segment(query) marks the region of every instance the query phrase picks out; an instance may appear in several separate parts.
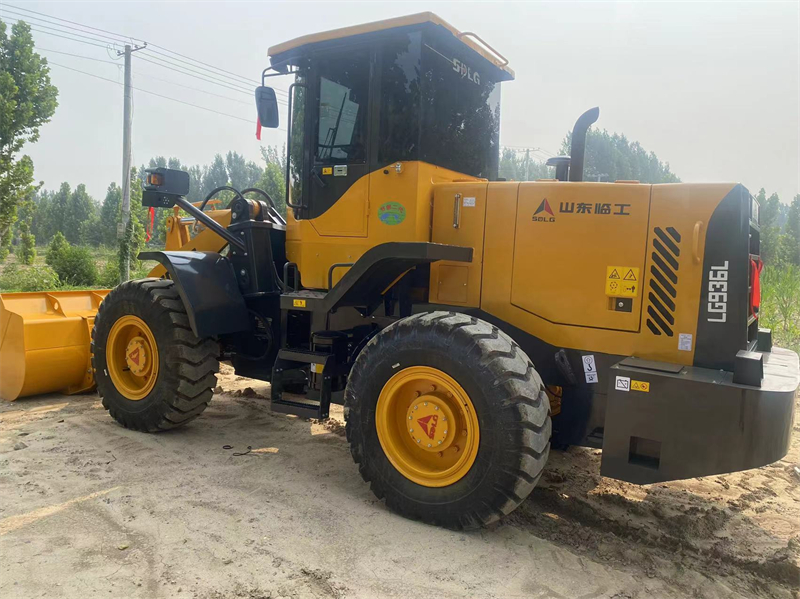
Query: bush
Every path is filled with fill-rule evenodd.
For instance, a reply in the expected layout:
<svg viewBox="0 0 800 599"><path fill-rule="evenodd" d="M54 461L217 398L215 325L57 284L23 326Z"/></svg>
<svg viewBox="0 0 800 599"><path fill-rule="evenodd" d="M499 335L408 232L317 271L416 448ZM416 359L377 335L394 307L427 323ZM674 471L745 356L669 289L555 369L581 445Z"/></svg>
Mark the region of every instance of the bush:
<svg viewBox="0 0 800 599"><path fill-rule="evenodd" d="M54 236L49 244L45 259L47 264L54 267L55 264L58 260L63 250L70 246L63 234L59 230Z"/></svg>
<svg viewBox="0 0 800 599"><path fill-rule="evenodd" d="M62 284L81 287L90 287L96 285L98 276L93 254L89 247L81 246L71 246L67 245L54 254L54 261L52 265Z"/></svg>
<svg viewBox="0 0 800 599"><path fill-rule="evenodd" d="M120 277L119 262L118 258L115 256L106 262L100 275L98 282L99 285L106 288L112 288L116 286L120 283Z"/></svg>
<svg viewBox="0 0 800 599"><path fill-rule="evenodd" d="M800 268L791 264L782 266L766 266L761 277L761 292L760 323L764 326L772 329L775 345L796 349L800 344Z"/></svg>
<svg viewBox="0 0 800 599"><path fill-rule="evenodd" d="M47 291L56 289L59 285L59 280L57 275L51 267L47 266L34 266L32 267L16 267L18 268L7 267L0 278L0 291L8 292L11 291Z"/></svg>

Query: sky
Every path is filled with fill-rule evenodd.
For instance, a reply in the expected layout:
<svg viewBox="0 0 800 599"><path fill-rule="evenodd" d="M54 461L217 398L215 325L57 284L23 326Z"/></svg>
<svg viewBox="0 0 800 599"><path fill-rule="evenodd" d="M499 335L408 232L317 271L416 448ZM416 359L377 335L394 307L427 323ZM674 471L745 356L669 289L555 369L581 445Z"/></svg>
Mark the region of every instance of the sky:
<svg viewBox="0 0 800 599"><path fill-rule="evenodd" d="M787 202L800 191L800 2L423 2L32 2L0 0L0 17L10 23L16 6L139 39L218 67L257 83L268 62L267 47L305 34L423 11L432 11L462 31L474 31L508 58L517 80L502 84L501 144L558 153L564 135L584 110L599 105L601 117L595 126L623 134L659 156L685 182L738 181L755 193L762 187ZM122 69L114 48L77 43L41 31L33 33L36 46L51 64L51 78L59 90L59 106L51 122L42 127L40 141L24 149L34 160L36 178L52 190L65 180L73 186L84 182L90 194L101 201L110 182L119 182L122 172ZM266 129L261 142L256 140L253 95L212 85L142 60L162 57L141 51L133 60L134 111L132 140L133 164L142 165L155 155L176 156L185 164L209 164L216 154L234 150L259 163L261 144L283 144L285 133ZM225 116L148 94L145 90L222 112ZM273 86L286 90L288 78L274 78ZM71 67L112 81L99 79L64 68ZM56 54L55 50L100 60Z"/></svg>

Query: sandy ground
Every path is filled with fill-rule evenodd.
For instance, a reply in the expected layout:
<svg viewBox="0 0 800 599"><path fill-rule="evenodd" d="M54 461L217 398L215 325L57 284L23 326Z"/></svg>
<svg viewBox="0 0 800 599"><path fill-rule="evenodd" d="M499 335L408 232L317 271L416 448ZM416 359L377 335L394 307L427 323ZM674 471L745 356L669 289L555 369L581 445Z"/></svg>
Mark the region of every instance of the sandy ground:
<svg viewBox="0 0 800 599"><path fill-rule="evenodd" d="M783 462L749 472L640 487L599 477L599 452L577 448L552 453L545 477L529 499L504 522L476 533L457 533L407 521L387 511L358 476L343 435L340 410L324 425L270 412L267 384L239 379L225 365L219 392L204 415L184 429L155 435L131 432L114 423L94 396L49 396L0 405L0 596L4 598L179 597L202 599L305 597L559 598L798 597L800 593L800 480L793 471L800 460L800 424L795 424L793 449Z"/></svg>

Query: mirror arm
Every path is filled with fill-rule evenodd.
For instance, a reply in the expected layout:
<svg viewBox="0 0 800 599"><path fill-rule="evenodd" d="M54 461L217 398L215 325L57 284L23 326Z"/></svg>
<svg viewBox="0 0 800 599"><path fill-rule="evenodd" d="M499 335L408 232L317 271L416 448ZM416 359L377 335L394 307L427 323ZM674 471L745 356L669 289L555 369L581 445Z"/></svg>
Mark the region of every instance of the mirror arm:
<svg viewBox="0 0 800 599"><path fill-rule="evenodd" d="M173 199L174 203L201 222L231 245L235 246L241 250L246 252L246 246L243 240L235 236L224 227L196 207L183 197L178 196Z"/></svg>

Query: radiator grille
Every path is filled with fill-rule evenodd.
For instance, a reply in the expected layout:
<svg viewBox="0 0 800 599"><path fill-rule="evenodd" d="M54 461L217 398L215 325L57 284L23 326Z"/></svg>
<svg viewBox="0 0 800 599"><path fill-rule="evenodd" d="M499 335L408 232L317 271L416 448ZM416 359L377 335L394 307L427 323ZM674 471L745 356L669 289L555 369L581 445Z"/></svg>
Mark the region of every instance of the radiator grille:
<svg viewBox="0 0 800 599"><path fill-rule="evenodd" d="M648 300L646 325L653 334L673 336L675 301L677 290L681 235L672 227L663 228L655 227L653 231L651 259Z"/></svg>

